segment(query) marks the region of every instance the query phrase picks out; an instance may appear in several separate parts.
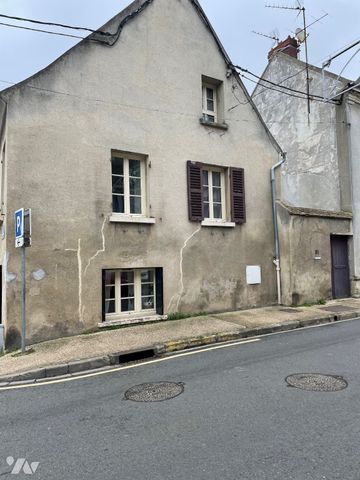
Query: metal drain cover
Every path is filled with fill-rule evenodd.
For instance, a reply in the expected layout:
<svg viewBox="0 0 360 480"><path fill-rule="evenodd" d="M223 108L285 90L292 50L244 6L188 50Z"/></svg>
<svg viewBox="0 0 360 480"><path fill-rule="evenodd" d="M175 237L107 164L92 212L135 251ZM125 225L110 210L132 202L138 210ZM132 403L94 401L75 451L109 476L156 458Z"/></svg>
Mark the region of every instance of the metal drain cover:
<svg viewBox="0 0 360 480"><path fill-rule="evenodd" d="M286 381L289 386L301 389L310 391L329 392L339 391L345 389L348 385L347 381L341 376L318 374L307 374L301 373L299 374L293 374L286 377Z"/></svg>
<svg viewBox="0 0 360 480"><path fill-rule="evenodd" d="M146 383L134 386L129 389L125 392L125 399L137 402L159 402L171 399L183 393L184 389L184 383L164 382L158 382L156 383Z"/></svg>

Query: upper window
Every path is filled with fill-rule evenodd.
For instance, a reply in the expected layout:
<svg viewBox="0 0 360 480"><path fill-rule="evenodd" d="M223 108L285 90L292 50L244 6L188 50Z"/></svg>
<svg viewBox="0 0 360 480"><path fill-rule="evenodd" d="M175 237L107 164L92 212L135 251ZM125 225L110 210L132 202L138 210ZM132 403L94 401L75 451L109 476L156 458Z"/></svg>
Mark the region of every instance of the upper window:
<svg viewBox="0 0 360 480"><path fill-rule="evenodd" d="M217 122L217 95L216 86L204 83L203 84L203 119L208 122L214 123Z"/></svg>
<svg viewBox="0 0 360 480"><path fill-rule="evenodd" d="M146 215L146 210L145 174L145 158L139 155L129 154L112 154L112 198L113 212L116 213L131 215Z"/></svg>
<svg viewBox="0 0 360 480"><path fill-rule="evenodd" d="M202 115L200 119L200 122L205 125L212 125L217 128L227 129L228 127L224 120L224 87L223 82L206 76L202 76Z"/></svg>

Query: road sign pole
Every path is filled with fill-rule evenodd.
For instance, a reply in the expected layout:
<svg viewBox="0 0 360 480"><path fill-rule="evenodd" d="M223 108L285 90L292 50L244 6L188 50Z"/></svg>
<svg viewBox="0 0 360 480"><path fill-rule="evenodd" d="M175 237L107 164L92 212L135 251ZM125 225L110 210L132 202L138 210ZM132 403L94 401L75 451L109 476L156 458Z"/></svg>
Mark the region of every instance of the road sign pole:
<svg viewBox="0 0 360 480"><path fill-rule="evenodd" d="M24 355L26 348L26 248L24 244L21 248L22 252L21 259L21 273L22 277L21 282L22 280L21 291L21 309L22 327L21 350Z"/></svg>

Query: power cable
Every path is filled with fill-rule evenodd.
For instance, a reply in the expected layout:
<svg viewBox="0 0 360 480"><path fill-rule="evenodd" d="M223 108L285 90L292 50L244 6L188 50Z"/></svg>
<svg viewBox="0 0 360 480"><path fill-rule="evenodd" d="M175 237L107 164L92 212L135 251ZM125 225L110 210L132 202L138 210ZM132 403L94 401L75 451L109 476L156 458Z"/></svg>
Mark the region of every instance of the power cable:
<svg viewBox="0 0 360 480"><path fill-rule="evenodd" d="M82 30L87 31L92 33L96 33L102 35L112 35L111 33L99 30L94 30L87 27L72 26L65 24L36 20L22 17L13 16L2 14L0 14L0 17L24 22L28 22L36 24L51 26L53 26L70 29L75 30Z"/></svg>
<svg viewBox="0 0 360 480"><path fill-rule="evenodd" d="M265 82L277 87L281 87L282 88L298 94L307 95L307 92L302 91L285 86L279 84L263 78L255 74L248 70L236 65L233 66L237 69L238 69L243 72L249 74L254 77L263 82ZM312 97L319 98L323 100L323 97L319 95L311 94L309 95ZM259 82L254 82L257 83Z"/></svg>
<svg viewBox="0 0 360 480"><path fill-rule="evenodd" d="M23 84L24 87L36 90L43 92L66 96L104 104L116 107L121 106L119 107L132 108L138 110L143 110L157 113L161 113L191 117L195 119L199 119L199 115L186 112L174 111L151 108L144 106L140 106L109 101L95 98L93 97L86 97L82 95L78 95L66 92L59 91L35 86L27 84ZM225 121L237 122L254 123L258 122L254 120L244 119L231 119L225 118ZM0 79L0 83L7 84L13 86L17 85L18 83L6 80ZM316 121L313 123L326 124L333 125L338 123L340 124L344 124L344 122L328 122ZM288 121L271 120L268 123L288 124ZM306 122L302 122L296 121L297 124L308 123ZM0 97L2 92L0 90Z"/></svg>
<svg viewBox="0 0 360 480"><path fill-rule="evenodd" d="M296 95L292 93L290 93L280 90L261 84L259 82L252 79L243 74L239 74L244 78L247 79L247 80L260 85L266 89L273 90L279 93L296 98L304 99L307 100L307 97L305 96ZM322 103L331 103L322 98L324 97L316 98L312 98L314 96L310 95L310 97L311 97L313 101L318 101ZM306 95L305 91L302 95Z"/></svg>
<svg viewBox="0 0 360 480"><path fill-rule="evenodd" d="M23 26L14 25L1 22L0 21L0 25L3 26L14 28L21 29L43 33L60 36L74 38L80 39L84 39L87 37L83 37L75 35L62 33L58 32L54 32L46 30L37 29Z"/></svg>

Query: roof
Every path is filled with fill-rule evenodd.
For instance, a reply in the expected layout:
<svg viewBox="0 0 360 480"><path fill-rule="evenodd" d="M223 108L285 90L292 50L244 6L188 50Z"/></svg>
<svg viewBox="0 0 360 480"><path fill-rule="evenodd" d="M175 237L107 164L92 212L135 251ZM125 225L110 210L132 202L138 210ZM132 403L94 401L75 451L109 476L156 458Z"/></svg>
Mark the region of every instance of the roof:
<svg viewBox="0 0 360 480"><path fill-rule="evenodd" d="M115 22L119 22L117 30L107 37L96 32L91 34L67 51L53 62L43 69L19 83L0 92L0 97L26 84L31 80L36 78L57 62L88 41L93 41L111 47L117 42L125 25L142 12L156 0L134 0L131 4L111 19L104 25L97 30L100 31L108 31ZM204 24L211 34L218 47L220 53L223 57L227 67L231 69L234 77L237 81L242 89L249 103L252 107L258 117L268 136L272 144L281 155L283 152L280 146L269 130L242 81L225 49L201 6L198 0L188 0L194 7Z"/></svg>
<svg viewBox="0 0 360 480"><path fill-rule="evenodd" d="M339 211L331 211L318 209L299 207L295 207L284 203L280 201L276 202L287 211L291 215L295 216L318 217L341 219L351 220L353 216L351 212Z"/></svg>

